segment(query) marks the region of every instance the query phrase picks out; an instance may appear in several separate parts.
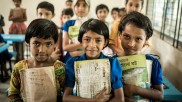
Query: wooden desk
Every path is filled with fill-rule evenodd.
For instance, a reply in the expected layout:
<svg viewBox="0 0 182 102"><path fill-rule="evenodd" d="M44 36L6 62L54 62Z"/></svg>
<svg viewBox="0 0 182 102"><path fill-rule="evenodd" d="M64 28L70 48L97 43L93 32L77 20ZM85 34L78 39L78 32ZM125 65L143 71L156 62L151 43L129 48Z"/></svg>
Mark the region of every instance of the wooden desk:
<svg viewBox="0 0 182 102"><path fill-rule="evenodd" d="M178 101L182 100L182 93L174 87L174 86L168 79L163 76L163 83L167 86L169 87L165 89L164 90L164 97L163 101Z"/></svg>
<svg viewBox="0 0 182 102"><path fill-rule="evenodd" d="M8 48L10 45L6 43L2 43L4 44L0 44L0 54L7 49L8 49ZM2 65L3 67L3 60L2 62L0 57L0 62L1 76L1 81L4 82L5 81L4 76L3 70ZM5 55L4 57L6 57ZM1 57L2 57L2 56L1 55Z"/></svg>

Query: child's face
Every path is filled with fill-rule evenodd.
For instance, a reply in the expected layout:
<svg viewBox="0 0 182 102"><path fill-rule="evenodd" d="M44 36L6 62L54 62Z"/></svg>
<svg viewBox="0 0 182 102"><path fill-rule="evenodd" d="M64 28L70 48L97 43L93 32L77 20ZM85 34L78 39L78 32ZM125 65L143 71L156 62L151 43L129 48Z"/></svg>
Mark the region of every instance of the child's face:
<svg viewBox="0 0 182 102"><path fill-rule="evenodd" d="M40 38L34 37L33 36L30 40L30 47L32 55L37 62L42 62L47 61L50 57L52 53L54 50L55 45L54 41L52 37L47 39Z"/></svg>
<svg viewBox="0 0 182 102"><path fill-rule="evenodd" d="M121 40L121 43L125 53L125 55L130 55L139 54L141 51L146 41L146 31L145 33L144 29L139 28L132 24L126 24L126 25L120 36Z"/></svg>
<svg viewBox="0 0 182 102"><path fill-rule="evenodd" d="M74 7L75 14L79 17L86 17L88 15L89 11L89 7L84 0L78 0L78 1Z"/></svg>
<svg viewBox="0 0 182 102"><path fill-rule="evenodd" d="M72 2L68 2L67 0L66 4L65 2L66 8L72 8Z"/></svg>
<svg viewBox="0 0 182 102"><path fill-rule="evenodd" d="M99 9L97 12L97 16L99 20L104 21L105 21L108 14L108 12L106 8L102 9Z"/></svg>
<svg viewBox="0 0 182 102"><path fill-rule="evenodd" d="M119 11L119 13L120 17L124 17L126 14L126 12L124 11Z"/></svg>
<svg viewBox="0 0 182 102"><path fill-rule="evenodd" d="M38 8L37 13L38 18L46 19L51 20L54 16L52 12L44 8Z"/></svg>
<svg viewBox="0 0 182 102"><path fill-rule="evenodd" d="M113 20L117 20L115 19L119 18L119 13L117 11L113 11L111 15L112 15Z"/></svg>
<svg viewBox="0 0 182 102"><path fill-rule="evenodd" d="M142 6L142 1L140 0L128 0L128 3L126 5L126 10L127 14L133 11L141 12Z"/></svg>
<svg viewBox="0 0 182 102"><path fill-rule="evenodd" d="M13 0L14 3L16 7L20 7L21 1L19 0Z"/></svg>
<svg viewBox="0 0 182 102"><path fill-rule="evenodd" d="M87 58L88 59L98 59L100 57L100 53L101 53L106 44L106 43L105 39L103 35L99 35L99 34L94 32L90 30L88 32L83 35L82 40L82 45L85 51Z"/></svg>
<svg viewBox="0 0 182 102"><path fill-rule="evenodd" d="M71 16L69 15L63 15L62 18L63 24L67 22L67 21L71 19Z"/></svg>

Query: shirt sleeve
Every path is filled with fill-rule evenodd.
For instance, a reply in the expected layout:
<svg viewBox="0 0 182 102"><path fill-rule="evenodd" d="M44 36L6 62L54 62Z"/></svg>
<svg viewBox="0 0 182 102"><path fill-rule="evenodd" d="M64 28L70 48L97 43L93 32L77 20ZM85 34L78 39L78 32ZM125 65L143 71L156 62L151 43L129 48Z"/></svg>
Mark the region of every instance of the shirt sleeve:
<svg viewBox="0 0 182 102"><path fill-rule="evenodd" d="M118 27L120 19L119 21L119 19L115 21L114 22L111 28L111 33L109 37L110 39L109 40L109 44L115 44L115 40L116 40L118 36L117 37L118 33Z"/></svg>
<svg viewBox="0 0 182 102"><path fill-rule="evenodd" d="M152 71L151 80L152 86L155 85L161 85L163 83L162 76L162 70L161 65L157 59L154 59L152 65Z"/></svg>
<svg viewBox="0 0 182 102"><path fill-rule="evenodd" d="M111 68L111 82L112 90L120 88L124 87L123 86L121 79L122 79L122 67L120 63L117 59L116 57L112 57L114 58L110 58Z"/></svg>
<svg viewBox="0 0 182 102"><path fill-rule="evenodd" d="M75 79L74 66L74 62L77 61L73 58L70 58L66 63L66 76L65 85L66 87L70 87L73 88L75 84Z"/></svg>

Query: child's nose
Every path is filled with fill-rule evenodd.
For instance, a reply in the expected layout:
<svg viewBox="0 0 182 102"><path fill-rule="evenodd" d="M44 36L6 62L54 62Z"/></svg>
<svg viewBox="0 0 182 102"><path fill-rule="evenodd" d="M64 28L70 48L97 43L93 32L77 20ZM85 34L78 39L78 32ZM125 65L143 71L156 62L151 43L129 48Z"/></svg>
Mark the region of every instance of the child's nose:
<svg viewBox="0 0 182 102"><path fill-rule="evenodd" d="M39 52L45 52L46 49L44 45L41 45L39 48Z"/></svg>
<svg viewBox="0 0 182 102"><path fill-rule="evenodd" d="M91 47L96 47L96 42L95 41L91 41L90 44Z"/></svg>
<svg viewBox="0 0 182 102"><path fill-rule="evenodd" d="M135 46L135 41L134 40L130 40L128 44L131 48L132 47Z"/></svg>

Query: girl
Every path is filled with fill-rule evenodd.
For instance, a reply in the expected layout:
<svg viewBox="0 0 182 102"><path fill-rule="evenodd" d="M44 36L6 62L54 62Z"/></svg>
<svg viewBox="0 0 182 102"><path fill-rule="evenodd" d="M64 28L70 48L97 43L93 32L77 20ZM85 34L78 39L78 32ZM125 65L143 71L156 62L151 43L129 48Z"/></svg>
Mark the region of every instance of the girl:
<svg viewBox="0 0 182 102"><path fill-rule="evenodd" d="M25 8L21 8L20 5L22 1L20 0L13 0L14 3L16 7L15 8L10 10L9 19L9 21L12 21L12 23L9 29L9 34L25 34L26 29L26 25L24 23L27 19L26 13L26 9Z"/></svg>
<svg viewBox="0 0 182 102"><path fill-rule="evenodd" d="M152 36L153 32L152 26L151 22L148 17L140 13L135 11L130 13L124 17L123 21L119 24L119 31L121 42L121 44L124 50L126 56L131 55L141 54L142 51L141 51L145 44L148 39ZM151 60L152 61L152 65L151 82L150 80L151 87L147 88L149 89L142 88L138 86L126 84L124 84L124 91L126 102L127 102L132 99L130 99L132 95L140 95L141 97L157 101L161 101L163 97L163 90L162 73L162 69L158 59L155 58L148 54L147 53L146 58L147 60Z"/></svg>
<svg viewBox="0 0 182 102"><path fill-rule="evenodd" d="M25 39L26 43L30 46L32 56L30 59L19 61L21 62L16 63L13 69L13 71L11 75L10 86L8 94L8 97L11 102L24 101L25 101L26 97L24 96L23 89L24 89L22 85L21 84L23 78L20 77L20 70L24 70L34 68L45 67L50 66L54 66L55 72L56 83L57 95L57 101L61 101L61 91L62 91L64 86L65 70L65 65L61 62L57 60L58 61L54 61L51 57L51 55L54 50L56 41L57 41L58 37L58 32L57 27L52 21L45 19L35 19L37 20L32 21L28 27L26 32ZM49 98L55 97L53 96L49 96ZM28 83L26 84L31 84L29 83ZM46 91L45 94L46 96Z"/></svg>
<svg viewBox="0 0 182 102"><path fill-rule="evenodd" d="M109 38L109 31L107 27L103 22L96 19L90 19L81 25L79 32L78 41L81 43L85 52L83 55L74 57L69 59L66 64L66 75L65 92L63 97L63 101L74 102L98 102L104 102L108 101L115 102L120 102L124 101L124 96L123 92L121 79L122 75L122 68L119 62L116 57L108 57L104 55L103 54L102 52L103 48L107 46ZM111 84L113 95L113 97L111 98L109 97L111 96L105 93L106 91L105 89L100 92L96 97L95 99L82 98L77 96L73 96L73 88L75 85L74 63L75 61L88 60L93 60L96 59L109 59L111 66Z"/></svg>
<svg viewBox="0 0 182 102"><path fill-rule="evenodd" d="M90 8L90 1L88 0L74 0L73 3L74 8L73 9L75 12L75 17L73 19L75 20L71 20L65 23L62 28L63 30L63 50L67 52L64 58L64 62L66 62L72 55L72 57L75 56L79 56L84 53L82 49L82 47L80 43L78 42L77 37L78 39L79 29L81 25L84 21L88 20L88 16L87 18Z"/></svg>

